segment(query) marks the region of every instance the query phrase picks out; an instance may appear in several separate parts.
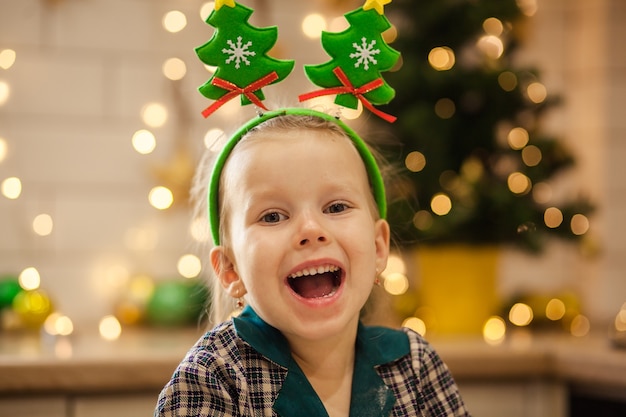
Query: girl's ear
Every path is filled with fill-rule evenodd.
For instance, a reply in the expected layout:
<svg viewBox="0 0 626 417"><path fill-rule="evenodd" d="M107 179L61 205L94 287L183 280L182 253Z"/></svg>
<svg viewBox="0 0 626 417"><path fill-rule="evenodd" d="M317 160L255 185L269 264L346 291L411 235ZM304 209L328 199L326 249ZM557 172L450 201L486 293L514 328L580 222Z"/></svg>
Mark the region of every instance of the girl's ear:
<svg viewBox="0 0 626 417"><path fill-rule="evenodd" d="M234 298L241 298L246 292L244 284L239 275L235 269L235 265L223 246L217 246L212 249L210 253L210 260L215 275L223 287L230 296Z"/></svg>
<svg viewBox="0 0 626 417"><path fill-rule="evenodd" d="M378 219L375 225L375 234L376 256L376 268L379 273L383 271L386 267L390 249L390 227L387 221L383 219Z"/></svg>

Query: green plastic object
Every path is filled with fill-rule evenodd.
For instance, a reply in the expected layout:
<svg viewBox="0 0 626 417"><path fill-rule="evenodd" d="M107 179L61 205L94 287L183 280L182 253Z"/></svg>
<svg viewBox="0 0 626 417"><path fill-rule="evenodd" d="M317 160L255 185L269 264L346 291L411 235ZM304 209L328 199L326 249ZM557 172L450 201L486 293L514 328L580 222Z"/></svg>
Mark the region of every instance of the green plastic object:
<svg viewBox="0 0 626 417"><path fill-rule="evenodd" d="M0 278L0 309L11 307L14 299L22 290L19 284L18 278L12 275L7 275Z"/></svg>

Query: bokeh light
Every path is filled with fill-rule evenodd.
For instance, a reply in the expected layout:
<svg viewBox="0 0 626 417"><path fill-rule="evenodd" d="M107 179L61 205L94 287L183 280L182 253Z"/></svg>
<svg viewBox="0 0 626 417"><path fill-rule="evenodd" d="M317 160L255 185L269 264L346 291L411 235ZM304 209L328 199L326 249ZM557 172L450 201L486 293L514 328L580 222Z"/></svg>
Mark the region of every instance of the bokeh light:
<svg viewBox="0 0 626 417"><path fill-rule="evenodd" d="M22 189L22 184L20 179L16 177L9 177L2 182L1 187L1 191L4 196L9 199L13 200L17 199L21 195Z"/></svg>
<svg viewBox="0 0 626 417"><path fill-rule="evenodd" d="M165 77L171 80L175 81L180 80L185 77L187 70L185 62L181 59L174 57L166 60L162 66L162 70Z"/></svg>
<svg viewBox="0 0 626 417"><path fill-rule="evenodd" d="M547 92L546 87L542 84L538 82L535 82L530 84L527 88L527 93L530 100L534 103L538 104L543 102L547 97Z"/></svg>
<svg viewBox="0 0 626 417"><path fill-rule="evenodd" d="M517 86L518 82L517 77L513 72L509 71L503 71L498 77L498 82L501 88L505 91L509 92L514 90Z"/></svg>
<svg viewBox="0 0 626 417"><path fill-rule="evenodd" d="M163 18L162 23L164 29L171 33L175 33L179 32L185 28L187 24L187 20L185 14L182 12L177 10L173 10L166 13Z"/></svg>
<svg viewBox="0 0 626 417"><path fill-rule="evenodd" d="M31 290L35 290L39 288L41 281L39 272L36 268L32 267L27 267L20 273L18 279L20 287L27 291Z"/></svg>
<svg viewBox="0 0 626 417"><path fill-rule="evenodd" d="M391 273L397 273L406 274L406 264L403 258L397 254L393 253L389 255L386 268L383 272L383 275L388 272Z"/></svg>
<svg viewBox="0 0 626 417"><path fill-rule="evenodd" d="M532 183L530 179L525 175L519 172L514 172L509 175L507 180L507 184L511 192L515 194L522 195L526 194L530 191L532 187Z"/></svg>
<svg viewBox="0 0 626 417"><path fill-rule="evenodd" d="M10 96L10 87L8 83L4 81L0 80L0 106L6 103L8 100Z"/></svg>
<svg viewBox="0 0 626 417"><path fill-rule="evenodd" d="M353 109L345 107L341 107L340 111L341 115L341 118L348 120L355 120L359 118L363 112L363 107L361 102L360 99L357 103L357 108Z"/></svg>
<svg viewBox="0 0 626 417"><path fill-rule="evenodd" d="M522 159L525 165L529 167L533 167L538 165L542 159L542 154L541 150L537 147L533 145L525 146L522 152Z"/></svg>
<svg viewBox="0 0 626 417"><path fill-rule="evenodd" d="M539 182L533 186L532 195L534 201L539 204L545 204L549 203L552 199L553 194L552 187L548 184L544 182Z"/></svg>
<svg viewBox="0 0 626 417"><path fill-rule="evenodd" d="M517 5L524 15L530 17L535 15L538 9L538 7L537 0L516 0Z"/></svg>
<svg viewBox="0 0 626 417"><path fill-rule="evenodd" d="M422 336L425 336L426 332L426 325L424 321L416 317L409 317L403 321L402 326L410 329L416 332Z"/></svg>
<svg viewBox="0 0 626 417"><path fill-rule="evenodd" d="M496 316L491 316L485 323L483 327L483 338L485 342L491 345L496 345L500 344L505 340L506 330L506 324L503 318Z"/></svg>
<svg viewBox="0 0 626 417"><path fill-rule="evenodd" d="M322 15L313 13L308 15L303 19L301 27L304 34L309 38L313 39L317 39L321 37L321 32L327 29L327 24L326 19Z"/></svg>
<svg viewBox="0 0 626 417"><path fill-rule="evenodd" d="M149 126L154 128L163 126L166 122L168 117L168 112L164 105L157 103L149 103L142 109L141 114L142 119L145 124Z"/></svg>
<svg viewBox="0 0 626 417"><path fill-rule="evenodd" d="M49 214L43 213L36 216L33 221L32 226L35 233L40 236L47 236L51 234L53 229L53 222L52 218Z"/></svg>
<svg viewBox="0 0 626 417"><path fill-rule="evenodd" d="M16 53L14 50L10 49L5 49L1 51L0 52L0 68L7 70L12 67L15 62L16 58Z"/></svg>
<svg viewBox="0 0 626 417"><path fill-rule="evenodd" d="M183 277L188 278L193 278L197 277L200 273L202 269L202 263L200 259L196 255L190 254L182 255L177 264L177 270Z"/></svg>
<svg viewBox="0 0 626 417"><path fill-rule="evenodd" d="M173 193L167 188L163 186L157 186L152 189L149 193L149 201L152 206L160 210L164 210L169 208L173 203Z"/></svg>
<svg viewBox="0 0 626 417"><path fill-rule="evenodd" d="M461 172L464 178L470 182L474 182L478 181L482 177L484 173L484 169L482 161L478 157L471 156L466 159L463 163L461 167Z"/></svg>
<svg viewBox="0 0 626 417"><path fill-rule="evenodd" d="M590 332L591 328L591 324L588 318L583 315L578 315L573 318L570 327L570 331L573 336L578 337L584 337Z"/></svg>
<svg viewBox="0 0 626 417"><path fill-rule="evenodd" d="M429 229L433 225L434 221L432 214L426 210L420 210L414 214L413 219L413 226L419 230L425 231Z"/></svg>
<svg viewBox="0 0 626 417"><path fill-rule="evenodd" d="M8 147L6 139L0 137L0 163L4 161L6 159L8 152Z"/></svg>
<svg viewBox="0 0 626 417"><path fill-rule="evenodd" d="M135 150L136 151L141 154L149 154L155 150L156 146L156 139L153 133L148 130L144 129L140 129L135 132L132 137L132 145Z"/></svg>
<svg viewBox="0 0 626 417"><path fill-rule="evenodd" d="M442 193L437 193L439 194L434 195L431 201L431 210L436 214L440 216L444 216L450 212L452 207L452 202L450 198L446 194Z"/></svg>
<svg viewBox="0 0 626 417"><path fill-rule="evenodd" d="M215 66L204 64L203 65L205 69L210 75L214 75L218 68Z"/></svg>
<svg viewBox="0 0 626 417"><path fill-rule="evenodd" d="M212 128L207 131L204 137L204 144L206 148L213 152L219 152L222 148L225 143L226 139L225 135L223 130L218 128Z"/></svg>
<svg viewBox="0 0 626 417"><path fill-rule="evenodd" d="M116 317L111 315L109 315L102 318L99 323L99 331L100 335L103 339L111 341L116 340L119 338L122 332L122 328L120 323Z"/></svg>
<svg viewBox="0 0 626 417"><path fill-rule="evenodd" d="M382 37L384 41L388 44L391 44L397 39L398 33L396 26L392 24L390 28L386 30L382 33Z"/></svg>
<svg viewBox="0 0 626 417"><path fill-rule="evenodd" d="M435 104L435 112L440 118L445 120L451 118L455 114L456 110L456 106L453 100L447 98L443 98L438 100Z"/></svg>
<svg viewBox="0 0 626 417"><path fill-rule="evenodd" d="M482 37L478 40L477 45L478 49L482 51L486 56L492 59L496 59L500 58L504 51L504 46L500 38L496 36L491 35L487 35Z"/></svg>
<svg viewBox="0 0 626 417"><path fill-rule="evenodd" d="M412 172L419 172L425 168L426 164L426 158L422 153L417 151L413 151L408 154L405 159L405 167Z"/></svg>
<svg viewBox="0 0 626 417"><path fill-rule="evenodd" d="M330 32L341 32L349 28L349 24L343 15L339 16L331 19L326 30Z"/></svg>
<svg viewBox="0 0 626 417"><path fill-rule="evenodd" d="M507 136L507 140L510 147L515 150L519 150L524 148L528 144L529 140L529 135L526 129L520 127L512 128Z"/></svg>
<svg viewBox="0 0 626 417"><path fill-rule="evenodd" d="M616 317L614 321L615 329L620 332L626 332L626 303L624 303L621 308Z"/></svg>
<svg viewBox="0 0 626 417"><path fill-rule="evenodd" d="M587 217L581 214L575 214L572 218L570 224L571 229L573 234L578 235L584 235L589 229L590 225L589 221Z"/></svg>
<svg viewBox="0 0 626 417"><path fill-rule="evenodd" d="M389 255L387 264L385 270L380 274L383 278L383 287L388 294L395 295L400 295L406 293L409 288L409 281L406 275L407 267L403 257L395 253Z"/></svg>
<svg viewBox="0 0 626 417"><path fill-rule="evenodd" d="M215 2L214 1L211 1L203 3L200 9L200 17L202 21L206 21L213 10L214 10L215 6Z"/></svg>
<svg viewBox="0 0 626 417"><path fill-rule="evenodd" d="M154 280L148 275L143 274L139 274L134 276L130 278L128 285L128 294L133 300L146 301L153 294L155 286Z"/></svg>
<svg viewBox="0 0 626 417"><path fill-rule="evenodd" d="M401 273L396 272L385 275L384 279L383 284L385 291L392 295L400 295L406 293L409 287L409 283L408 279L405 275Z"/></svg>
<svg viewBox="0 0 626 417"><path fill-rule="evenodd" d="M544 215L544 221L547 227L552 228L556 228L560 226L563 221L563 215L560 209L554 207L550 207L545 210Z"/></svg>
<svg viewBox="0 0 626 417"><path fill-rule="evenodd" d="M545 312L546 316L549 320L555 321L559 320L563 318L566 312L566 308L565 304L561 299L553 298L546 304L546 308Z"/></svg>
<svg viewBox="0 0 626 417"><path fill-rule="evenodd" d="M494 17L491 17L486 19L483 23L483 29L488 35L499 36L502 34L504 28L502 22L498 19Z"/></svg>
<svg viewBox="0 0 626 417"><path fill-rule="evenodd" d="M526 304L522 303L515 303L511 308L509 312L509 321L513 324L521 327L529 325L532 321L534 316L531 307Z"/></svg>
<svg viewBox="0 0 626 417"><path fill-rule="evenodd" d="M439 71L443 71L450 70L455 64L456 60L454 52L451 48L444 46L433 48L429 53L428 58L429 64L435 69Z"/></svg>
<svg viewBox="0 0 626 417"><path fill-rule="evenodd" d="M57 312L52 312L47 318L44 323L44 331L48 334L54 336L67 336L73 333L74 327L72 320L68 317Z"/></svg>
<svg viewBox="0 0 626 417"><path fill-rule="evenodd" d="M206 216L201 216L196 218L191 222L190 229L190 233L193 239L197 242L201 243L208 242L211 236L209 224Z"/></svg>

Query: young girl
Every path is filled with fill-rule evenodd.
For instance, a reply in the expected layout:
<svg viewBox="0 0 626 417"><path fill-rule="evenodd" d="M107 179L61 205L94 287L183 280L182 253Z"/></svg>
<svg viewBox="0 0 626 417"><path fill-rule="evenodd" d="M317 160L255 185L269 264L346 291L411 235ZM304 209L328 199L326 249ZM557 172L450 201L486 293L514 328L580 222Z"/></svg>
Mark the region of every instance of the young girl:
<svg viewBox="0 0 626 417"><path fill-rule="evenodd" d="M218 285L213 291L215 309L223 293L243 308L239 316L222 322L203 336L185 357L160 395L154 416L355 416L469 416L450 372L428 343L414 331L363 326L358 317L388 260L390 234L381 172L367 146L355 132L339 120L322 112L293 108L269 112L250 121L232 136L214 163L209 184L208 211L215 246L209 256Z"/></svg>

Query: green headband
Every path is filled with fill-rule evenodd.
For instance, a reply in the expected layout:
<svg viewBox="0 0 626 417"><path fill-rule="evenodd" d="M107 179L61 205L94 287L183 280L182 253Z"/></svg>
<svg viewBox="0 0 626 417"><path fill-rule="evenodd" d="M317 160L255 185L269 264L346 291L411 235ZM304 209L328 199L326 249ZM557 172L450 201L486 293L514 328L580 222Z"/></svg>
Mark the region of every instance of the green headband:
<svg viewBox="0 0 626 417"><path fill-rule="evenodd" d="M213 168L209 182L208 195L208 214L213 242L216 246L220 244L219 232L220 228L219 207L219 188L220 178L225 164L234 147L252 129L270 119L286 115L311 116L317 117L334 123L343 129L354 145L363 160L372 187L374 198L378 208L380 217L385 219L387 210L385 190L383 179L375 159L365 142L360 138L356 132L340 120L328 114L310 109L300 108L285 108L280 110L270 111L252 119L235 132L218 155Z"/></svg>

